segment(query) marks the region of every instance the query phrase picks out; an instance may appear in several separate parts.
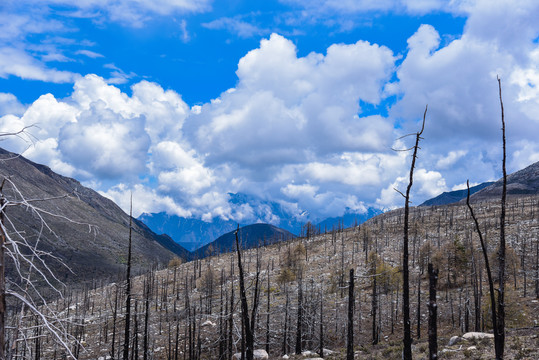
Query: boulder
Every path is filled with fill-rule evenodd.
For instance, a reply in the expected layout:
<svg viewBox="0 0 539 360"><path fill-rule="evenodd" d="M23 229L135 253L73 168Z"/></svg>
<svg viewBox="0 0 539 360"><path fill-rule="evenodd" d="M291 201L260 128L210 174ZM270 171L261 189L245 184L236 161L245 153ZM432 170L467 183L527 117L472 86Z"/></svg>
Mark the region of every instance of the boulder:
<svg viewBox="0 0 539 360"><path fill-rule="evenodd" d="M268 353L264 350L262 349L256 349L258 350L254 350L254 359L265 360L263 359L268 359L269 357Z"/></svg>
<svg viewBox="0 0 539 360"><path fill-rule="evenodd" d="M493 334L478 332L470 332L466 333L461 337L467 340L478 340L488 338L494 338L494 336Z"/></svg>
<svg viewBox="0 0 539 360"><path fill-rule="evenodd" d="M267 360L269 357L268 353L264 350L262 349L258 349L253 351L253 358L257 360ZM235 353L233 356L234 359L241 359L241 353Z"/></svg>

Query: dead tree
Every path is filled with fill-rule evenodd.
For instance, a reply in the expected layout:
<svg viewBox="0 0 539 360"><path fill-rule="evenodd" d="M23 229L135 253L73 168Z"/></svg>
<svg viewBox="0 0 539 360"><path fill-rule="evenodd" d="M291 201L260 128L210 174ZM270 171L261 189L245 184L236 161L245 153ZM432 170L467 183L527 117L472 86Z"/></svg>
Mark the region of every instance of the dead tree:
<svg viewBox="0 0 539 360"><path fill-rule="evenodd" d="M493 328L495 344L498 344L500 340L498 330L497 322L496 305L494 289L494 282L492 277L486 245L484 241L482 233L477 219L470 204L470 194L469 181L467 181L467 198L466 203L470 212L472 218L474 222L476 230L478 234L480 241L486 268L488 281L489 285L489 289L491 305L491 316ZM498 346L495 345L496 359L501 360L497 352Z"/></svg>
<svg viewBox="0 0 539 360"><path fill-rule="evenodd" d="M143 348L143 360L148 360L149 334L149 326L150 304L150 300L151 278L153 273L151 271L149 275L145 280L144 287L145 296L144 294L144 304L145 308L144 321L144 327Z"/></svg>
<svg viewBox="0 0 539 360"><path fill-rule="evenodd" d="M130 330L131 303L131 279L132 245L132 194L131 196L129 220L129 229L128 252L127 262L126 281L126 289L125 318L124 337L123 356L123 360L129 360Z"/></svg>
<svg viewBox="0 0 539 360"><path fill-rule="evenodd" d="M417 156L417 152L419 148L419 142L424 129L427 108L426 106L423 118L422 127L420 131L415 134L416 138L415 145L411 148L404 151L413 149L412 161L409 176L409 181L405 195L400 192L399 193L404 196L405 200L404 225L403 238L403 256L402 260L403 286L403 345L403 360L411 360L412 356L411 347L412 343L410 317L410 305L409 260L408 246L409 244L409 213L410 193L413 182L413 173Z"/></svg>
<svg viewBox="0 0 539 360"><path fill-rule="evenodd" d="M47 263L47 257L69 270L68 266L59 258L49 253L42 252L39 248L42 232L47 231L53 232L43 217L47 216L59 218L67 222L88 227L90 232L96 231L93 226L75 221L63 215L54 213L34 205L34 201L52 201L64 198L68 195L41 199L27 200L13 181L5 177L0 184L0 360L12 355L18 356L18 354L6 354L6 339L12 337L11 348L16 350L19 335L22 335L23 349L30 348L29 339L22 333L26 331L22 327L22 317L26 309L35 315L40 328L45 331L40 332L41 336L49 335L70 357L75 357L72 351L72 346L79 342L77 337L71 334L72 327L68 319L63 317L59 312L49 305L37 284L43 284L62 299L64 297L58 286L66 287L56 276L53 270ZM23 207L27 212L29 217L36 217L40 223L40 228L36 239L30 242L25 233L17 230L14 223L7 214L7 208L12 206ZM6 312L6 296L14 299L21 304L20 317L15 326L6 330L5 318ZM14 269L14 273L19 275L20 283L14 283L12 287L6 287L5 269L6 259L10 259ZM9 187L9 197L6 193L5 187ZM0 161L9 161L9 157ZM0 136L13 135L4 133Z"/></svg>
<svg viewBox="0 0 539 360"><path fill-rule="evenodd" d="M266 351L269 355L270 347L270 300L271 296L270 279L270 275L269 264L268 262L266 271L267 273L267 307L266 312L267 310L266 317Z"/></svg>
<svg viewBox="0 0 539 360"><path fill-rule="evenodd" d="M417 338L420 339L421 335L421 285L421 276L422 275L418 274L417 282L417 315L416 313L417 319Z"/></svg>
<svg viewBox="0 0 539 360"><path fill-rule="evenodd" d="M501 110L502 134L503 160L502 159L503 179L501 204L500 223L500 242L498 254L499 270L498 315L497 313L498 319L498 342L495 343L496 357L503 360L505 337L505 303L504 299L505 293L505 273L506 251L505 231L506 197L507 178L506 167L506 147L505 124L501 87L501 81L498 76L499 95Z"/></svg>
<svg viewBox="0 0 539 360"><path fill-rule="evenodd" d="M428 326L429 356L429 360L435 360L438 358L437 353L437 316L436 289L438 277L438 269L434 269L432 263L428 263L429 285L429 300L428 304L429 312Z"/></svg>
<svg viewBox="0 0 539 360"><path fill-rule="evenodd" d="M354 323L353 325L354 309L354 269L350 269L349 287L348 306L348 312L347 335L347 355L346 360L354 360L353 338L354 339L353 331Z"/></svg>
<svg viewBox="0 0 539 360"><path fill-rule="evenodd" d="M467 182L468 187L467 204L475 224L480 239L488 275L491 304L491 309L495 348L495 355L497 360L503 360L505 337L505 305L504 301L505 289L505 260L506 255L505 228L506 196L507 175L506 170L506 147L505 126L504 111L501 88L501 81L498 76L499 97L501 109L502 135L502 148L503 152L502 165L503 175L501 204L500 221L500 243L498 249L498 262L499 266L498 273L499 282L498 297L498 302L496 303L494 291L494 284L488 261L488 256L479 225L469 201L469 182Z"/></svg>
<svg viewBox="0 0 539 360"><path fill-rule="evenodd" d="M323 352L324 345L324 341L323 320L323 297L322 288L320 288L320 322L319 327L320 325L319 334L319 354L322 359L324 356L324 350Z"/></svg>
<svg viewBox="0 0 539 360"><path fill-rule="evenodd" d="M302 354L302 340L303 318L303 299L302 280L303 274L300 270L298 280L298 299L297 322L296 335L295 354Z"/></svg>
<svg viewBox="0 0 539 360"><path fill-rule="evenodd" d="M6 236L4 230L4 211L6 203L7 202L3 194L3 188L5 183L4 179L0 188L0 233L0 359L6 358L6 355L4 351L5 345L5 317L6 307L5 294L6 290L5 281L5 263L4 248L6 240Z"/></svg>
<svg viewBox="0 0 539 360"><path fill-rule="evenodd" d="M257 271L255 279L255 284L253 302L250 316L249 311L246 294L244 273L241 256L241 251L238 236L239 230L239 224L235 233L236 245L238 261L240 288L240 294L242 313L242 318L244 322L246 347L246 360L253 360L254 352L254 333L257 310L258 306L259 278L260 271L258 258L257 261Z"/></svg>

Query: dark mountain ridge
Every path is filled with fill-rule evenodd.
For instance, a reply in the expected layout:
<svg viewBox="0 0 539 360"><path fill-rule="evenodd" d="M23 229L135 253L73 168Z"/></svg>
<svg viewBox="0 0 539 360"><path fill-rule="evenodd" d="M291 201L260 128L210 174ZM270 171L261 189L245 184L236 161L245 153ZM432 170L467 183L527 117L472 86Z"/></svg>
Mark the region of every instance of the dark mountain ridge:
<svg viewBox="0 0 539 360"><path fill-rule="evenodd" d="M241 227L239 230L239 239L242 249L246 249L253 248L259 245L262 246L281 241L286 241L295 238L296 236L288 231L269 224L258 223ZM220 253L229 252L235 250L235 235L236 229L225 234L208 244L196 250L192 254L192 256L199 259Z"/></svg>

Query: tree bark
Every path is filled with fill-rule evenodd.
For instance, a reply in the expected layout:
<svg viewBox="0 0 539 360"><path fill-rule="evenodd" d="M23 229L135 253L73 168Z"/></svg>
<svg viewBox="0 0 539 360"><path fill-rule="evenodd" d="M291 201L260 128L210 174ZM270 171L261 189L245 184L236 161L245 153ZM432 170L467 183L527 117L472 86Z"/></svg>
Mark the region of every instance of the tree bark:
<svg viewBox="0 0 539 360"><path fill-rule="evenodd" d="M259 264L257 264L257 271L254 292L254 299L251 317L251 320L249 316L247 300L244 281L244 272L241 257L241 252L238 235L239 231L239 224L236 232L235 233L238 261L240 288L240 296L242 311L242 317L244 324L246 348L246 360L253 360L254 352L254 332L256 313L258 302L259 270Z"/></svg>
<svg viewBox="0 0 539 360"><path fill-rule="evenodd" d="M298 281L298 306L296 335L295 354L302 354L302 338L303 316L303 303L302 280L302 274L300 274Z"/></svg>
<svg viewBox="0 0 539 360"><path fill-rule="evenodd" d="M349 289L348 300L348 318L347 341L347 355L346 360L354 360L353 338L354 339L353 331L354 301L355 303L354 296L354 269L350 269Z"/></svg>
<svg viewBox="0 0 539 360"><path fill-rule="evenodd" d="M6 201L3 194L3 187L5 182L5 178L0 187L0 359L4 359L6 357L5 350L5 313L6 309L5 294L6 289L5 284L5 262L4 249L6 236L4 230L4 208L6 204Z"/></svg>
<svg viewBox="0 0 539 360"><path fill-rule="evenodd" d="M505 336L505 304L504 300L505 292L505 270L506 254L505 227L506 205L506 188L507 184L506 161L506 147L505 124L501 87L501 81L498 76L499 95L501 110L503 158L502 162L503 176L503 182L501 203L500 224L500 243L498 255L499 267L499 281L498 304L498 322L497 324L498 340L495 344L496 356L497 359L503 359L504 354Z"/></svg>
<svg viewBox="0 0 539 360"><path fill-rule="evenodd" d="M427 106L424 113L422 127L420 131L416 133L416 140L413 149L412 163L410 168L409 181L406 192L405 199L404 227L403 246L403 329L404 334L403 339L403 360L411 360L412 356L411 347L412 343L410 317L410 300L409 277L409 255L408 251L409 237L409 213L410 193L413 182L413 173L417 156L417 152L419 148L419 142L424 129L425 120L427 111Z"/></svg>
<svg viewBox="0 0 539 360"><path fill-rule="evenodd" d="M495 346L496 355L496 359L501 360L498 356L497 352L499 347L495 344L498 344L500 340L499 336L497 323L496 304L494 290L494 284L490 267L488 255L486 247L480 227L477 219L470 204L470 198L469 181L467 181L467 200L466 202L472 218L474 222L476 230L479 236L486 268L489 286L490 299L491 303L491 315L493 327Z"/></svg>
<svg viewBox="0 0 539 360"><path fill-rule="evenodd" d="M319 354L322 359L324 356L323 350L324 344L324 340L323 321L323 298L322 289L320 289L320 327L319 350Z"/></svg>
<svg viewBox="0 0 539 360"><path fill-rule="evenodd" d="M438 269L434 269L432 263L428 263L429 283L429 326L428 332L429 342L429 359L432 360L438 359L437 352L437 310L436 295L438 275Z"/></svg>
<svg viewBox="0 0 539 360"><path fill-rule="evenodd" d="M124 339L123 356L123 360L128 360L129 358L130 329L131 303L131 272L132 250L132 194L131 196L131 202L129 218L129 233L128 252L126 280L126 289L125 318Z"/></svg>

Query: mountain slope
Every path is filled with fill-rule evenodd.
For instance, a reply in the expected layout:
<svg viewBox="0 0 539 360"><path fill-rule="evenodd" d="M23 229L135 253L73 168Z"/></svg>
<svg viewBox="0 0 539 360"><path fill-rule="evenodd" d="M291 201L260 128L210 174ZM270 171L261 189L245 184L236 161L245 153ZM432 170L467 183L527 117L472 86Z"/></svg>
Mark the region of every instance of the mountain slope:
<svg viewBox="0 0 539 360"><path fill-rule="evenodd" d="M530 195L539 194L539 161L523 169L508 175L507 180L507 195ZM479 201L496 197L501 197L503 184L503 179L500 179L493 184L483 189L472 196L470 200Z"/></svg>
<svg viewBox="0 0 539 360"><path fill-rule="evenodd" d="M34 244L39 238L39 249L50 253L59 258L71 268L72 273L52 260L51 265L58 274L60 279L69 282L114 275L125 268L129 229L129 217L113 202L94 191L81 185L78 181L55 173L49 168L35 163L0 148L0 178L8 177L20 193L19 195L9 181L4 185L4 194L9 201L19 201L21 193L25 199L49 199L31 203L45 211L60 216L53 216L41 213L45 222L52 231L46 229L42 230L42 223L35 213L23 206L9 206L5 214L12 224L5 222L13 237L15 229L23 234L30 244ZM158 263L166 263L175 255L186 258L188 252L165 236L157 235L139 221L133 221L133 258L135 268L145 268Z"/></svg>
<svg viewBox="0 0 539 360"><path fill-rule="evenodd" d="M418 206L421 206L445 205L458 202L467 197L467 188L462 190L458 190L449 192L445 192L431 199L427 200ZM493 182L486 182L481 184L480 184L470 188L470 193L471 195L495 183Z"/></svg>
<svg viewBox="0 0 539 360"><path fill-rule="evenodd" d="M269 224L265 224L259 223L241 227L239 233L239 240L243 249L246 249L256 247L258 244L263 245L291 239L297 237L288 231ZM235 230L227 233L221 236L212 242L200 248L193 252L193 257L201 258L219 253L229 252L235 249Z"/></svg>

